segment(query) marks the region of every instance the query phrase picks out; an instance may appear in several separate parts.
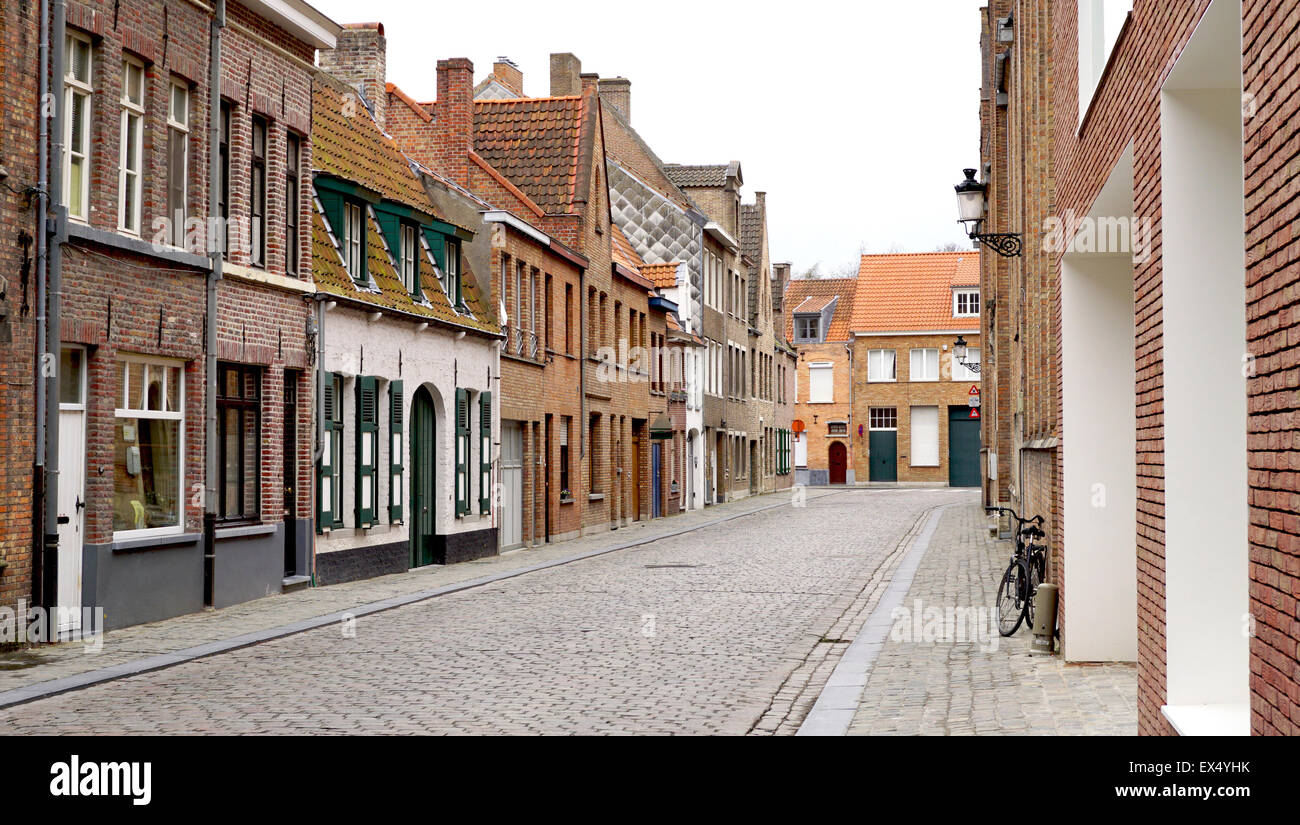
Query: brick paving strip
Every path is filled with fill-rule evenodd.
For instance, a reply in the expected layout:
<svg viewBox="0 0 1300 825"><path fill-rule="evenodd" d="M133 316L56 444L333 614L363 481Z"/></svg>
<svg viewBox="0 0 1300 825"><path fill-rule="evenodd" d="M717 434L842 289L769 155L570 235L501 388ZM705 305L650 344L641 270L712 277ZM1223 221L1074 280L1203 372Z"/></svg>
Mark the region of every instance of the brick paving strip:
<svg viewBox="0 0 1300 825"><path fill-rule="evenodd" d="M1135 665L1123 663L1068 664L1059 656L1030 655L1030 635L1023 627L1011 638L1001 638L991 626L984 629L980 641L891 639L891 609L884 599L858 637L863 647L859 659L847 653L822 694L833 714L811 714L800 733L847 733L851 735L952 735L975 734L1136 735L1137 729L1137 682ZM918 547L908 562L916 567L901 605L913 614L919 608L985 608L991 617L997 582L1011 554L1011 543L991 538L980 506L957 505L933 514L926 548ZM895 576L900 583L907 576L905 564Z"/></svg>
<svg viewBox="0 0 1300 825"><path fill-rule="evenodd" d="M383 577L265 598L217 611L209 611L103 634L103 649L97 654L78 641L0 655L0 708L14 706L103 683L150 672L338 623L349 617L361 617L662 540L788 505L791 493L785 491L748 498L710 508L543 547L452 566L426 568ZM808 501L843 493L847 490L808 491ZM486 575L476 575L485 567L496 569Z"/></svg>

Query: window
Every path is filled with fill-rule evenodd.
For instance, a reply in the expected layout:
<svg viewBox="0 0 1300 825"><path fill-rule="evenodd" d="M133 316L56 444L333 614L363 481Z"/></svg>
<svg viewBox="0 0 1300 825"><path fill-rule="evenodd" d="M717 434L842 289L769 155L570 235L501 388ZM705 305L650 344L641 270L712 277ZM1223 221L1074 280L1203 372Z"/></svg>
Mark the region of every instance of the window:
<svg viewBox="0 0 1300 825"><path fill-rule="evenodd" d="M348 272L355 281L364 282L368 280L364 263L364 226L361 206L348 202L345 206L345 221L343 242L344 252L344 257Z"/></svg>
<svg viewBox="0 0 1300 825"><path fill-rule="evenodd" d="M562 416L560 430L558 435L559 441L559 479L560 495L562 499L569 499L574 498L570 484L570 455L569 442L572 420L572 416Z"/></svg>
<svg viewBox="0 0 1300 825"><path fill-rule="evenodd" d="M218 198L219 215L222 220L221 226L222 240L222 253L224 258L229 255L229 218L231 171L231 143L233 115L233 106L223 100L220 105L220 135L219 146L220 176Z"/></svg>
<svg viewBox="0 0 1300 825"><path fill-rule="evenodd" d="M588 443L587 447L589 464L588 469L588 487L591 494L598 494L603 489L598 471L599 467L599 456L600 414L592 414L590 418Z"/></svg>
<svg viewBox="0 0 1300 825"><path fill-rule="evenodd" d="M877 349L868 351L868 382L889 382L896 381L896 350Z"/></svg>
<svg viewBox="0 0 1300 825"><path fill-rule="evenodd" d="M479 472L480 478L479 514L486 515L491 513L491 492L492 488L491 473L492 401L492 392L483 392L479 394L480 452Z"/></svg>
<svg viewBox="0 0 1300 825"><path fill-rule="evenodd" d="M809 367L809 404L833 403L833 363L811 363Z"/></svg>
<svg viewBox="0 0 1300 825"><path fill-rule="evenodd" d="M848 435L848 423L843 421L837 422L828 422L827 429L827 434L831 436L844 436Z"/></svg>
<svg viewBox="0 0 1300 825"><path fill-rule="evenodd" d="M89 38L77 32L68 32L65 41L65 88L64 113L66 120L64 130L64 170L63 197L70 217L84 221L88 219L89 204L90 160L93 82L93 49Z"/></svg>
<svg viewBox="0 0 1300 825"><path fill-rule="evenodd" d="M461 290L461 278L460 245L458 241L446 240L444 246L445 262L442 283L444 289L452 306L458 308L463 305Z"/></svg>
<svg viewBox="0 0 1300 825"><path fill-rule="evenodd" d="M869 410L869 428L872 430L897 430L897 408L871 407Z"/></svg>
<svg viewBox="0 0 1300 825"><path fill-rule="evenodd" d="M355 380L356 428L355 461L355 526L359 528L369 528L377 522L378 483L377 479L378 451L378 394L376 377L359 375Z"/></svg>
<svg viewBox="0 0 1300 825"><path fill-rule="evenodd" d="M821 316L795 316L795 338L797 343L816 343L820 341Z"/></svg>
<svg viewBox="0 0 1300 825"><path fill-rule="evenodd" d="M180 81L174 79L170 85L168 119L167 194L167 218L170 222L170 242L176 246L183 246L185 241L185 224L188 214L187 210L189 161L188 153L190 88Z"/></svg>
<svg viewBox="0 0 1300 825"><path fill-rule="evenodd" d="M250 169L250 263L261 268L266 266L266 209L267 205L266 176L266 165L268 130L268 121L260 116L254 115L251 119L251 143L252 151Z"/></svg>
<svg viewBox="0 0 1300 825"><path fill-rule="evenodd" d="M341 478L343 454L342 447L344 429L341 406L343 377L325 371L322 378L323 383L322 412L325 430L318 474L318 529L323 532L342 527L342 495Z"/></svg>
<svg viewBox="0 0 1300 825"><path fill-rule="evenodd" d="M462 517L470 512L470 488L469 465L472 442L470 435L470 408L469 389L456 389L455 446L455 485L456 517Z"/></svg>
<svg viewBox="0 0 1300 825"><path fill-rule="evenodd" d="M400 233L400 275L404 286L411 295L419 297L420 293L418 274L418 263L419 241L416 227L410 224L402 223Z"/></svg>
<svg viewBox="0 0 1300 825"><path fill-rule="evenodd" d="M573 295L573 285L565 283L565 325L564 329L565 345L565 352L571 355L575 354L573 347L573 338L572 331L575 325L574 318Z"/></svg>
<svg viewBox="0 0 1300 825"><path fill-rule="evenodd" d="M952 380L957 381L980 381L980 374L961 364L954 355L952 362ZM977 365L980 363L981 351L979 347L968 347L966 361L967 365Z"/></svg>
<svg viewBox="0 0 1300 825"><path fill-rule="evenodd" d="M121 105L119 196L119 229L138 236L141 223L143 132L144 106L144 65L130 57L124 58L122 67L123 81Z"/></svg>
<svg viewBox="0 0 1300 825"><path fill-rule="evenodd" d="M935 348L913 348L910 353L911 361L909 380L914 382L923 381L937 381L939 377L939 350Z"/></svg>
<svg viewBox="0 0 1300 825"><path fill-rule="evenodd" d="M918 406L911 408L911 426L910 439L911 467L939 467L939 435L938 406Z"/></svg>
<svg viewBox="0 0 1300 825"><path fill-rule="evenodd" d="M954 317L977 317L980 313L980 295L978 289L963 289L953 291L953 311Z"/></svg>
<svg viewBox="0 0 1300 825"><path fill-rule="evenodd" d="M184 524L183 455L184 416L184 379L182 365L176 362L126 356L118 364L119 392L115 414L113 528L115 533L131 535L144 531L181 532Z"/></svg>
<svg viewBox="0 0 1300 825"><path fill-rule="evenodd" d="M301 157L302 139L298 134L286 133L286 144L285 259L285 272L290 275L298 275L301 255L300 223L301 203Z"/></svg>
<svg viewBox="0 0 1300 825"><path fill-rule="evenodd" d="M258 368L220 363L218 370L216 402L217 406L219 484L218 489L218 517L223 521L254 522L260 520L260 392L261 374Z"/></svg>
<svg viewBox="0 0 1300 825"><path fill-rule="evenodd" d="M390 524L400 524L403 520L403 483L404 453L403 444L404 422L404 381L396 380L389 383L390 408L389 412L390 428L389 474L390 478L389 519Z"/></svg>

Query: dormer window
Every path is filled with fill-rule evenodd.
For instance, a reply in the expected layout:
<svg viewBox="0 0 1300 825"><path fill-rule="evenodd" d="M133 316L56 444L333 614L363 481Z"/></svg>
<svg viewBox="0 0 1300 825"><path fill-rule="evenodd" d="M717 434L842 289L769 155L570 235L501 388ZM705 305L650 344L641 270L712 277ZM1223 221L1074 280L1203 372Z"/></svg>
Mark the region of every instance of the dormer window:
<svg viewBox="0 0 1300 825"><path fill-rule="evenodd" d="M345 206L345 215L343 239L344 259L349 274L355 282L364 283L368 281L365 267L364 246L364 224L362 206L348 202Z"/></svg>
<svg viewBox="0 0 1300 825"><path fill-rule="evenodd" d="M978 317L980 313L980 296L978 288L953 290L953 317Z"/></svg>
<svg viewBox="0 0 1300 825"><path fill-rule="evenodd" d="M794 320L795 324L795 338L797 343L818 343L821 339L821 315L810 315L808 316L796 316Z"/></svg>
<svg viewBox="0 0 1300 825"><path fill-rule="evenodd" d="M403 284L410 295L420 297L419 281L418 254L422 251L419 243L416 226L402 222L400 230L400 252L401 276Z"/></svg>
<svg viewBox="0 0 1300 825"><path fill-rule="evenodd" d="M452 306L459 308L463 303L461 291L460 272L460 246L458 242L451 240L445 240L445 266L441 275L442 284Z"/></svg>

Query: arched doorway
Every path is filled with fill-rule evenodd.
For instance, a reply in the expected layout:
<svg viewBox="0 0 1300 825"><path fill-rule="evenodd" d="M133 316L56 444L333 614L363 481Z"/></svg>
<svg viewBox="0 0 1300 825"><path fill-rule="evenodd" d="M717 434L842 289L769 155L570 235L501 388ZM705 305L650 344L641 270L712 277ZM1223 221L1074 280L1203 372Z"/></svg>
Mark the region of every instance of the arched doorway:
<svg viewBox="0 0 1300 825"><path fill-rule="evenodd" d="M847 472L847 448L843 442L835 441L830 444L828 451L829 484L846 484Z"/></svg>
<svg viewBox="0 0 1300 825"><path fill-rule="evenodd" d="M435 563L436 509L436 418L434 402L427 388L420 387L414 396L410 452L410 537L413 567L421 567Z"/></svg>

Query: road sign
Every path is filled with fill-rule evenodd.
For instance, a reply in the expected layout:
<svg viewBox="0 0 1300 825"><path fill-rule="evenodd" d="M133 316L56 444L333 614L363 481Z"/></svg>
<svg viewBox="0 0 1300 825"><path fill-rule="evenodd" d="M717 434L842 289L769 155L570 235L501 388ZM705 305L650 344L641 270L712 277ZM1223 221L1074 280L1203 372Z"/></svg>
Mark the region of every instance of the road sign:
<svg viewBox="0 0 1300 825"><path fill-rule="evenodd" d="M968 406L973 409L978 409L981 405L981 395L979 387L977 385L972 386L968 394Z"/></svg>

